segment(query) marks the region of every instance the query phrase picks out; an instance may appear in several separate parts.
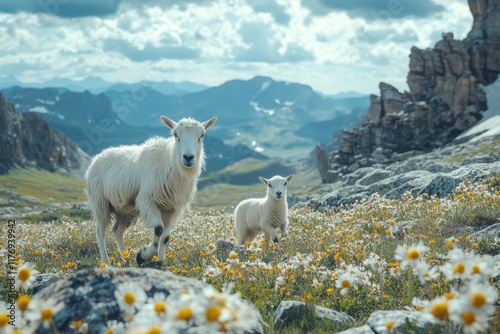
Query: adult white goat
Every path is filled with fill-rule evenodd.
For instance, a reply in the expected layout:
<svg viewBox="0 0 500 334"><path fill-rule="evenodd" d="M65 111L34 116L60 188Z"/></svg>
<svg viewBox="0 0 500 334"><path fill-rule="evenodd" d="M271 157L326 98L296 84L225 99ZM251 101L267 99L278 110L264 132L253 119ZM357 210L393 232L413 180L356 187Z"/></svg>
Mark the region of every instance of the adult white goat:
<svg viewBox="0 0 500 334"><path fill-rule="evenodd" d="M238 244L241 245L248 241L253 240L260 232L264 232L265 236L266 246L268 246L271 239L277 244L278 241L276 228L280 228L282 237L286 237L288 232L288 206L286 198L287 190L287 185L295 175L293 174L286 177L274 176L270 179L259 177L262 182L268 186L267 191L267 196L264 198L253 198L247 199L239 203L235 210L235 224L239 235Z"/></svg>
<svg viewBox="0 0 500 334"><path fill-rule="evenodd" d="M213 126L217 119L216 117L202 123L190 118L184 118L177 123L165 116L161 116L163 123L170 129L172 134L169 138L159 137L150 138L141 145L133 145L108 148L94 157L86 173L87 191L93 217L97 227L97 238L101 259L105 264L110 265L105 242L105 228L115 219L113 230L119 249L122 253L127 249L122 236L126 228L135 224L139 216L146 226L154 228L154 239L150 245L138 252L136 260L139 265L157 254L160 261L165 260L165 248L174 225L181 217L192 201L196 192L198 178L205 161L203 141L206 130Z"/></svg>

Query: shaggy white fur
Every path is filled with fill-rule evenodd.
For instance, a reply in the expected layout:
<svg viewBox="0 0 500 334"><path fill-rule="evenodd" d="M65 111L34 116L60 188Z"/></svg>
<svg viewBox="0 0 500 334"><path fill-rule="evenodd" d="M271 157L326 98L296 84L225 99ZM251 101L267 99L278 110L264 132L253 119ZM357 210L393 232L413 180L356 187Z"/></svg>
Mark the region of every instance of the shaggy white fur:
<svg viewBox="0 0 500 334"><path fill-rule="evenodd" d="M280 228L282 237L287 237L288 221L288 207L286 198L287 190L287 185L293 178L294 174L285 177L275 176L270 179L259 177L262 182L267 185L267 196L264 198L253 198L247 199L239 203L235 210L235 224L239 235L238 244L242 245L247 241L252 241L260 232L264 232L265 236L266 246L268 246L271 239L277 244L278 240L276 228Z"/></svg>
<svg viewBox="0 0 500 334"><path fill-rule="evenodd" d="M122 237L126 228L135 224L139 217L149 227L154 228L154 238L152 243L137 254L137 262L140 264L158 254L159 260L164 262L165 254L165 247L169 239L172 228L192 202L197 188L197 181L205 162L203 140L206 130L213 126L218 118L214 118L202 123L190 118L181 120L177 123L162 115L162 122L171 129L172 136L168 138L158 137L151 138L141 145L133 145L108 148L94 157L86 173L87 191L94 220L97 226L97 238L101 259L105 264L110 265L105 243L105 230L114 217L115 222L113 228L119 249L122 253L127 249Z"/></svg>

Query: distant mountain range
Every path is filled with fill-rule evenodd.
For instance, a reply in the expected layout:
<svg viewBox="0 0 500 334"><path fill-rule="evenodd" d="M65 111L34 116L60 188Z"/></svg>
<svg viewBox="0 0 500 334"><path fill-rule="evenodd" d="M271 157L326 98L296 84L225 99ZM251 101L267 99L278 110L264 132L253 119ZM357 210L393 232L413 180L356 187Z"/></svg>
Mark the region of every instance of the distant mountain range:
<svg viewBox="0 0 500 334"><path fill-rule="evenodd" d="M208 86L196 83L186 81L177 83L168 81L155 82L146 80L136 83L110 82L98 77L90 77L80 80L75 80L64 78L55 78L39 83L26 83L19 81L15 76L9 76L5 77L0 77L0 89L9 88L13 86L35 88L57 88L77 92L83 92L87 90L92 93L97 94L110 90L118 91L131 90L136 90L142 87L150 87L163 94L180 96L188 93L197 92L208 88Z"/></svg>
<svg viewBox="0 0 500 334"><path fill-rule="evenodd" d="M258 76L249 80L232 80L216 87L208 87L194 83L144 82L134 84L110 83L99 78L90 78L80 81L64 79L55 79L42 84L54 86L52 88L24 87L13 76L0 81L0 86L6 96L20 112L37 112L52 125L64 132L82 146L90 154L110 145L138 142L153 134L165 133L159 120L159 115L166 115L174 119L190 116L202 121L214 116L220 117L217 124L211 131L211 135L222 139L226 144L250 147L252 152L292 160L303 158L311 151L316 143L325 143L331 141L332 131L339 131L358 120L368 107L369 98L353 91L341 96L328 97L314 91L310 86L294 83L276 81L268 77ZM88 90L81 91L82 87Z"/></svg>
<svg viewBox="0 0 500 334"><path fill-rule="evenodd" d="M268 77L258 76L250 80L231 80L219 86L179 96L162 94L153 88L141 87L137 90L109 90L105 92L112 102L113 109L124 123L156 127L159 114L165 114L175 119L189 115L197 119L207 119L215 115L220 118L212 133L232 144L246 144L270 156L277 156L288 159L295 159L305 156L317 142L325 143L331 140L332 130L341 130L366 111L369 104L368 96L341 98L331 98L315 92L310 86L294 83L276 81ZM327 122L331 125L327 131L321 131L323 127L310 131L300 131L305 125L313 130L318 122Z"/></svg>

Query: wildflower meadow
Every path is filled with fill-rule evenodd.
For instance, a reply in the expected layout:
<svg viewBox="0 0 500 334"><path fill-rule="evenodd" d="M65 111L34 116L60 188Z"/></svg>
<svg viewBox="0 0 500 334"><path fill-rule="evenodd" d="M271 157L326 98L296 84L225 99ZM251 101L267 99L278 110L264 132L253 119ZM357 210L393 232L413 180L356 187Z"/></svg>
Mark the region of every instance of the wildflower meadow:
<svg viewBox="0 0 500 334"><path fill-rule="evenodd" d="M353 205L322 213L304 207L290 211L289 235L277 244L265 245L261 236L241 247L226 251L218 248L221 239L235 244L237 239L232 208L202 212L193 210L175 227L167 250L165 263L151 262L147 265L208 283L210 287L203 295L190 295L176 300L160 295L148 300L141 288L125 284L117 287L116 297L124 311L131 316L128 324L110 323L107 333L173 333L185 327L187 322L194 319L199 326L213 333L230 331L232 323L246 317L240 299L248 300L261 312L265 332L274 333L272 318L280 300L296 300L345 312L355 319L356 323L342 324L321 323L312 318L302 319L284 331L292 333L312 333L335 332L362 325L371 313L377 310L410 310L422 312L448 329L450 333L500 333L499 288L499 268L500 239L496 237L479 237L475 232L500 221L500 189L498 179L482 183L464 182L447 198L405 195L397 199L386 199L377 195ZM0 333L28 333L41 322L50 328L51 316L62 306L53 301L43 306L30 300L28 289L36 273L53 273L62 278L84 268L99 267L106 271L105 265L100 263L93 222L64 219L58 221L30 223L18 221L15 227L16 239L16 290L17 308L22 316L21 327L9 326L8 313L3 313L8 299L7 289L2 289L0 316ZM136 267L135 253L151 240L151 231L138 224L125 233L128 250L121 255L111 237L107 241L112 267ZM7 287L8 257L6 238L0 240L0 275L2 286ZM86 333L89 325L75 320L74 333ZM385 328L390 332L394 322L389 318ZM8 226L0 225L1 235L6 235Z"/></svg>

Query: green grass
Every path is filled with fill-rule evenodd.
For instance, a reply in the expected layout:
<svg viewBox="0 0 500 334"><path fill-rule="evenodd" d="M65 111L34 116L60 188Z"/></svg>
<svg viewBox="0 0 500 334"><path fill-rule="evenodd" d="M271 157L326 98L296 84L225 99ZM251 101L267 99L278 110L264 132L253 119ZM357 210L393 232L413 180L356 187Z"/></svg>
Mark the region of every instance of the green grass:
<svg viewBox="0 0 500 334"><path fill-rule="evenodd" d="M39 201L44 202L51 200L55 202L81 202L87 200L84 190L84 181L72 176L57 174L42 170L36 169L15 169L4 175L0 175L0 189L10 190L18 194L25 196L31 196L37 198Z"/></svg>

